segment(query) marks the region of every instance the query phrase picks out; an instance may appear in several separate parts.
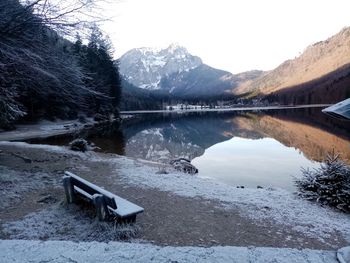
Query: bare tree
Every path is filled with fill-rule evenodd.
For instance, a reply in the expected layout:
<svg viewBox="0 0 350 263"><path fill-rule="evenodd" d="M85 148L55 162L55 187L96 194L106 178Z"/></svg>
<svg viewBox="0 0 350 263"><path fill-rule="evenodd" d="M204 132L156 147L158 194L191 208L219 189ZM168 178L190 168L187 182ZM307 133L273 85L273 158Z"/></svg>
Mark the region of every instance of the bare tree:
<svg viewBox="0 0 350 263"><path fill-rule="evenodd" d="M1 21L5 33L12 32L17 32L27 25L44 25L49 27L60 33L67 34L71 34L80 31L94 23L104 21L107 19L101 15L101 11L99 7L102 3L106 2L106 0L28 0L14 0L24 7L21 9L13 7L13 0L2 0L0 4L0 17L6 16L6 20ZM35 16L28 15L29 13Z"/></svg>

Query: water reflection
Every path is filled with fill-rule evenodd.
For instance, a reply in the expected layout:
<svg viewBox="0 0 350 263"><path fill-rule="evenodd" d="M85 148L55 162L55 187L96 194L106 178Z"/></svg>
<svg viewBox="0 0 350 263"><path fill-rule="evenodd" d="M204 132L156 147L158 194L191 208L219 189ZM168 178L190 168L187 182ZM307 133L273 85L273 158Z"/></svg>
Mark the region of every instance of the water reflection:
<svg viewBox="0 0 350 263"><path fill-rule="evenodd" d="M185 157L191 159L193 164L199 169L199 176L206 177L234 185L243 185L247 187L279 187L294 191L293 177L301 176L300 167L314 168L319 166L319 162L323 160L327 152L334 151L341 154L343 160L350 163L350 148L349 123L331 119L321 113L319 109L294 109L263 112L218 113L196 114L192 113L185 116L173 115L148 116L153 121L140 123L141 128L130 133L127 126L123 131L126 139L125 148L125 155L156 161L166 162L171 158Z"/></svg>
<svg viewBox="0 0 350 263"><path fill-rule="evenodd" d="M214 145L206 150L204 155L193 160L192 163L200 170L200 176L211 178L236 186L255 187L259 186L266 187L278 187L294 191L293 178L301 175L300 167L316 168L319 164L311 161L304 157L300 152L293 148L288 148L274 139L270 138L259 139L255 140L237 137L234 137L228 141Z"/></svg>
<svg viewBox="0 0 350 263"><path fill-rule="evenodd" d="M180 157L186 157L190 159L203 155L206 149L218 143L237 137L251 139L272 138L287 147L292 147L303 153L307 159L315 161L322 161L327 152L334 150L342 156L343 160L350 163L350 136L349 132L350 122L333 120L321 113L319 109L300 109L296 110L280 110L252 113L217 113L178 115L147 116L147 119L123 129L125 140L125 154L130 156L157 161Z"/></svg>
<svg viewBox="0 0 350 263"><path fill-rule="evenodd" d="M140 116L138 120L123 125L122 129L106 129L102 132L95 132L86 136L104 151L160 162L167 162L171 159L182 157L190 158L199 169L199 176L208 177L234 185L278 187L293 189L292 175L296 176L300 175L300 167L315 167L325 156L327 152L334 151L341 154L341 158L350 165L350 122L336 120L322 113L320 108L309 108L307 109L295 109L273 110L262 112L221 112L178 114L147 114ZM70 138L56 138L43 141L44 143L59 144L68 144Z"/></svg>

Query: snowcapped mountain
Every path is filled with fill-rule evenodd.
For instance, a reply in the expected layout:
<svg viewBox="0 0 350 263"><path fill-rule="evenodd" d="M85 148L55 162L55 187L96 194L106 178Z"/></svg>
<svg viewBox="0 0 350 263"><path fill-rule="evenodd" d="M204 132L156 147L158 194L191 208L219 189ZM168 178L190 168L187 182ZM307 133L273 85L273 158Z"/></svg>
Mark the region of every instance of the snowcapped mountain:
<svg viewBox="0 0 350 263"><path fill-rule="evenodd" d="M199 57L191 55L185 48L174 44L165 49L140 48L130 50L119 59L119 67L121 75L125 81L137 87L155 94L164 94L174 98L186 99L211 98L217 96L230 96L237 87L250 81L260 76L264 72L260 71L252 71L234 75L232 73L214 68L204 64ZM124 92L128 92L128 84L124 88Z"/></svg>
<svg viewBox="0 0 350 263"><path fill-rule="evenodd" d="M120 66L120 72L128 82L140 88L151 90L161 89L160 83L162 78L171 74L185 72L195 68L202 64L202 61L199 57L189 54L185 48L175 44L171 44L168 48L164 49L140 48L131 50L126 53L119 59Z"/></svg>

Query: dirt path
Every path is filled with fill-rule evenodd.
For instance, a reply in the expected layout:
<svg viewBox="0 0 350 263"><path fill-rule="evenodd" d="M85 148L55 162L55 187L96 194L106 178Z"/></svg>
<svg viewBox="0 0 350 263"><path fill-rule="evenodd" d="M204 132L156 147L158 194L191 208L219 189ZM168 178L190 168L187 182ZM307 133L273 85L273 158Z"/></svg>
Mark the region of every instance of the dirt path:
<svg viewBox="0 0 350 263"><path fill-rule="evenodd" d="M60 151L55 152L42 149L9 145L0 145L0 190L6 198L0 201L0 238L6 238L90 241L94 240L105 241L123 239L131 237L161 245L182 246L211 246L215 245L284 247L297 248L330 249L346 245L345 241L340 234L335 233L323 242L317 239L312 239L290 229L270 222L259 223L241 216L236 209L225 209L222 204L214 200L181 197L170 192L147 188L140 188L127 184L115 171L113 164L105 161L104 157L119 157L112 155L98 154L100 161L86 159L72 152ZM126 226L114 228L112 223L102 224L96 221L94 217L94 211L85 205L75 205L67 206L63 201L63 189L61 185L61 179L64 170L75 172L81 176L119 195L144 207L146 212L138 216L136 226Z"/></svg>

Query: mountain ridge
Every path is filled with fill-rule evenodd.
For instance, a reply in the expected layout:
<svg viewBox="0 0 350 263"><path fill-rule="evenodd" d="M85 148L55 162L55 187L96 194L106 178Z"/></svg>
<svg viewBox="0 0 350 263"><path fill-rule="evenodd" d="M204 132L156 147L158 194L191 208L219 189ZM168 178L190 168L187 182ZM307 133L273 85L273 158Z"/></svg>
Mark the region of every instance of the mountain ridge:
<svg viewBox="0 0 350 263"><path fill-rule="evenodd" d="M185 48L178 45L171 45L165 49L140 48L131 50L121 57L121 73L127 82L131 82L134 86L173 98L180 99L199 99L211 97L221 99L230 99L236 97L244 97L251 98L256 97L265 98L269 101L285 104L333 103L350 96L350 27L345 27L341 31L325 40L310 45L296 58L287 60L271 71L263 71L255 70L234 74L227 71L216 69L203 63L199 57L189 54ZM143 57L132 55L141 52ZM127 62L123 67L123 60L126 56ZM149 56L147 62L145 56Z"/></svg>

